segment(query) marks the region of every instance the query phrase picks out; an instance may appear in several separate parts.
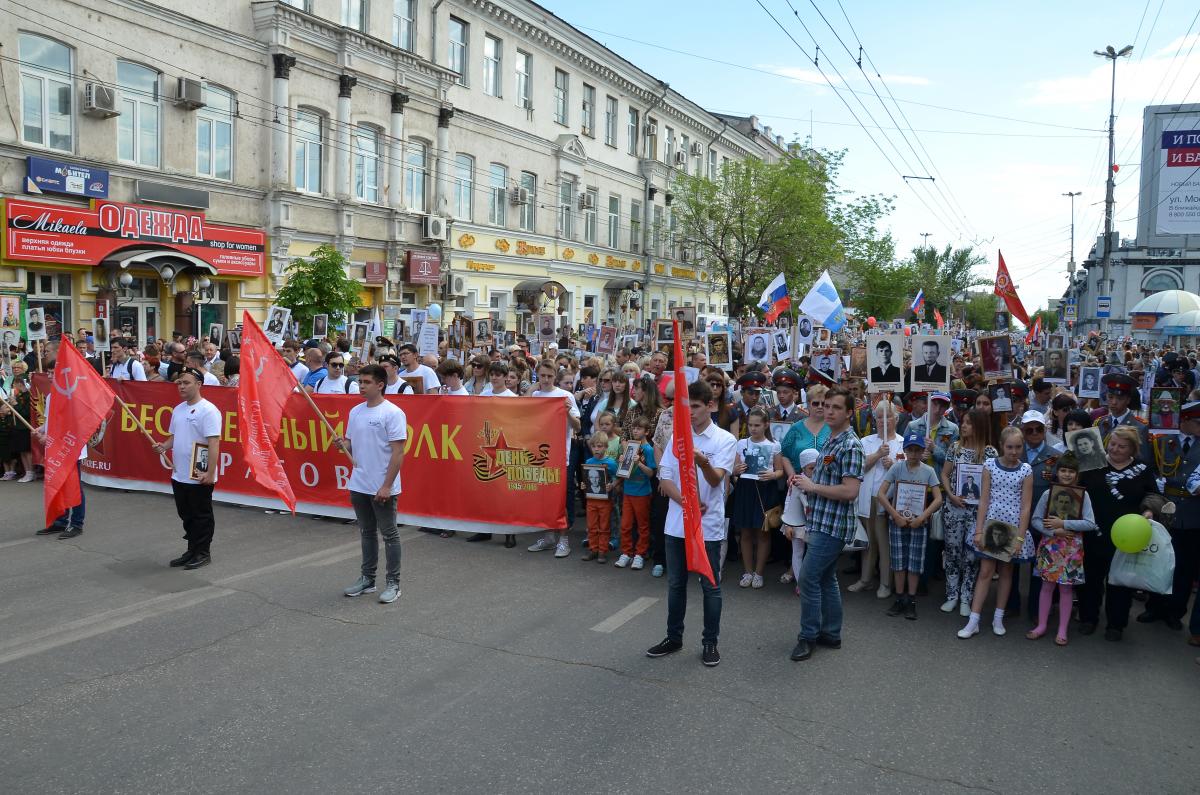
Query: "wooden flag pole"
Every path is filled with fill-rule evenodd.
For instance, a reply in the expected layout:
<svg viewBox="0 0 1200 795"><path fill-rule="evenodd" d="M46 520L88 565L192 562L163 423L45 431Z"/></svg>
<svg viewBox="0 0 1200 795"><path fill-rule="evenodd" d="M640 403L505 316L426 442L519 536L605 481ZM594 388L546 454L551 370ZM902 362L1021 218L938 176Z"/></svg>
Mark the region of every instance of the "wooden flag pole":
<svg viewBox="0 0 1200 795"><path fill-rule="evenodd" d="M124 411L139 429L152 446L159 444L136 415L131 407L118 395L113 395ZM171 470L173 467L167 458L165 453L160 453L160 462L165 469Z"/></svg>
<svg viewBox="0 0 1200 795"><path fill-rule="evenodd" d="M310 406L320 419L332 438L336 440L340 438L328 419L324 415L317 406L308 391L301 385L297 390L303 395ZM350 460L352 465L356 466L356 463L351 453L338 441L337 446Z"/></svg>
<svg viewBox="0 0 1200 795"><path fill-rule="evenodd" d="M16 406L7 399L7 397L0 398L4 403L10 407L15 417L21 421L31 432L36 432L36 430L29 421L20 414Z"/></svg>

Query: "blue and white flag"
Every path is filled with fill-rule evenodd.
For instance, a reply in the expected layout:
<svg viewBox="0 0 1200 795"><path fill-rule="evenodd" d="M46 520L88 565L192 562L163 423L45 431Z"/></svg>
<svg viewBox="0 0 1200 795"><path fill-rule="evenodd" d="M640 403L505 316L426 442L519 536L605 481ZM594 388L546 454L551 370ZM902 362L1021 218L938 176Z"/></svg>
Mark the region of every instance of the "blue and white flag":
<svg viewBox="0 0 1200 795"><path fill-rule="evenodd" d="M833 332L838 332L846 325L846 319L844 309L836 288L827 271L823 271L820 277L800 304L800 311L812 318Z"/></svg>

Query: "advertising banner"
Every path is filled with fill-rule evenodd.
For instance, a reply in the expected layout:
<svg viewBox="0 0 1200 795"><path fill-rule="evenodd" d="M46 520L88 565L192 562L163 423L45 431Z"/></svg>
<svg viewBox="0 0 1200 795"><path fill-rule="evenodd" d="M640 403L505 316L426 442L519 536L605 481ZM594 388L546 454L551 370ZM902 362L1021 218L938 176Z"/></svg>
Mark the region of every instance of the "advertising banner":
<svg viewBox="0 0 1200 795"><path fill-rule="evenodd" d="M54 193L95 198L107 198L109 186L109 172L103 169L35 156L28 156L25 192L33 194Z"/></svg>
<svg viewBox="0 0 1200 795"><path fill-rule="evenodd" d="M1158 182L1156 233L1162 235L1200 235L1200 117L1178 117L1172 120L1172 126L1186 125L1186 127L1163 131L1161 135L1158 167L1160 171Z"/></svg>
<svg viewBox="0 0 1200 795"><path fill-rule="evenodd" d="M5 202L5 255L8 259L96 266L108 256L122 249L139 247L170 248L213 265L221 275L258 276L264 272L265 234L260 230L208 223L201 212L96 200L88 207L48 204L8 198Z"/></svg>
<svg viewBox="0 0 1200 795"><path fill-rule="evenodd" d="M514 534L565 526L566 473L566 408L560 400L407 395L387 397L406 412L408 432L396 521L423 527ZM294 394L287 403L277 448L301 513L353 518L346 489L352 466L302 396ZM170 475L132 420L117 405L91 444L83 469L84 482L93 485L170 493ZM220 410L224 418L215 501L283 510L283 504L255 481L243 456L236 389L209 387L201 395ZM107 381L157 440L166 436L173 408L181 402L177 387L167 382ZM362 401L358 396L314 395L315 402L338 434L342 434L351 409ZM33 377L38 406L44 405L44 392L53 388L47 375Z"/></svg>

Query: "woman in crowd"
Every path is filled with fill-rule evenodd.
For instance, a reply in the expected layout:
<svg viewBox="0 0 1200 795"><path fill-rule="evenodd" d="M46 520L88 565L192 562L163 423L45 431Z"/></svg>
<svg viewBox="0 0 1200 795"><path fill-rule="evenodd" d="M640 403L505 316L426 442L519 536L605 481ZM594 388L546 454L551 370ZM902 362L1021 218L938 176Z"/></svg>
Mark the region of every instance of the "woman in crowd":
<svg viewBox="0 0 1200 795"><path fill-rule="evenodd" d="M1046 437L1046 442L1053 445L1062 446L1064 441L1066 416L1076 408L1077 404L1075 396L1066 390L1056 395L1051 401L1050 406L1045 415L1047 432Z"/></svg>
<svg viewBox="0 0 1200 795"><path fill-rule="evenodd" d="M240 356L230 354L225 363L224 371L226 379L225 386L235 388L240 384Z"/></svg>
<svg viewBox="0 0 1200 795"><path fill-rule="evenodd" d="M622 422L622 438L627 440L631 438L633 425L641 418L645 418L649 421L651 429L657 427L658 419L662 409L659 392L652 376L648 374L641 374L633 380L631 389L632 403Z"/></svg>
<svg viewBox="0 0 1200 795"><path fill-rule="evenodd" d="M14 463L19 459L23 473L18 482L24 483L32 482L35 478L29 427L13 414L17 414L32 424L33 416L33 402L28 381L17 375L13 381L8 399L11 409L2 419L7 429L7 458ZM14 373L20 368L24 373L24 363L16 363L13 367Z"/></svg>
<svg viewBox="0 0 1200 795"><path fill-rule="evenodd" d="M969 617L980 563L967 540L976 531L979 494L969 486L964 486L964 492L960 497L957 478L959 466L979 464L997 457L997 450L988 443L989 413L979 409L972 409L960 421L960 439L950 448L940 475L943 490L948 500L943 510L944 539L943 562L946 586L946 600L940 608L945 612L951 612L957 607L963 617ZM980 479L974 479L972 486L980 487Z"/></svg>
<svg viewBox="0 0 1200 795"><path fill-rule="evenodd" d="M463 384L469 395L476 396L481 395L490 382L488 374L489 357L483 354L478 354L470 359L470 375Z"/></svg>
<svg viewBox="0 0 1200 795"><path fill-rule="evenodd" d="M628 382L620 370L610 368L605 370L601 373L600 380L601 398L593 412L594 420L604 411L608 411L615 415L617 429L622 428L624 420L632 404Z"/></svg>

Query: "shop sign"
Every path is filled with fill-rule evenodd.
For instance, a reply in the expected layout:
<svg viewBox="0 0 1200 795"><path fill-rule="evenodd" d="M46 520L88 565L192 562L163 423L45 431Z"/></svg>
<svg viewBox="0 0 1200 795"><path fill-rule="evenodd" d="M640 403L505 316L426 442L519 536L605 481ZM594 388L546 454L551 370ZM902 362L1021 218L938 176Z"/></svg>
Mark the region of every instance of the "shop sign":
<svg viewBox="0 0 1200 795"><path fill-rule="evenodd" d="M671 276L676 278L691 279L696 279L696 273L694 269L675 267L671 267Z"/></svg>
<svg viewBox="0 0 1200 795"><path fill-rule="evenodd" d="M621 269L626 268L628 264L627 260L615 258L610 255L606 255L604 264L606 268Z"/></svg>
<svg viewBox="0 0 1200 795"><path fill-rule="evenodd" d="M386 283L387 271L387 266L386 262L378 261L367 261L365 264L364 275L366 284L382 284Z"/></svg>
<svg viewBox="0 0 1200 795"><path fill-rule="evenodd" d="M546 253L546 247L543 245L535 245L519 239L516 243L516 254L523 256L544 256Z"/></svg>
<svg viewBox="0 0 1200 795"><path fill-rule="evenodd" d="M213 265L221 275L259 276L264 272L265 234L259 230L207 223L203 213L96 200L90 207L82 208L8 199L5 203L5 255L8 259L94 266L121 249L140 247L168 249L192 256Z"/></svg>
<svg viewBox="0 0 1200 795"><path fill-rule="evenodd" d="M468 259L466 262L466 269L477 272L488 272L496 270L496 266L491 263L482 262Z"/></svg>
<svg viewBox="0 0 1200 795"><path fill-rule="evenodd" d="M415 284L436 285L440 284L441 255L437 252L419 251L409 250L407 254L407 280L409 284Z"/></svg>
<svg viewBox="0 0 1200 795"><path fill-rule="evenodd" d="M27 175L25 183L25 192L32 194L54 193L95 198L104 198L108 197L109 181L109 174L107 170L34 156L27 156Z"/></svg>

